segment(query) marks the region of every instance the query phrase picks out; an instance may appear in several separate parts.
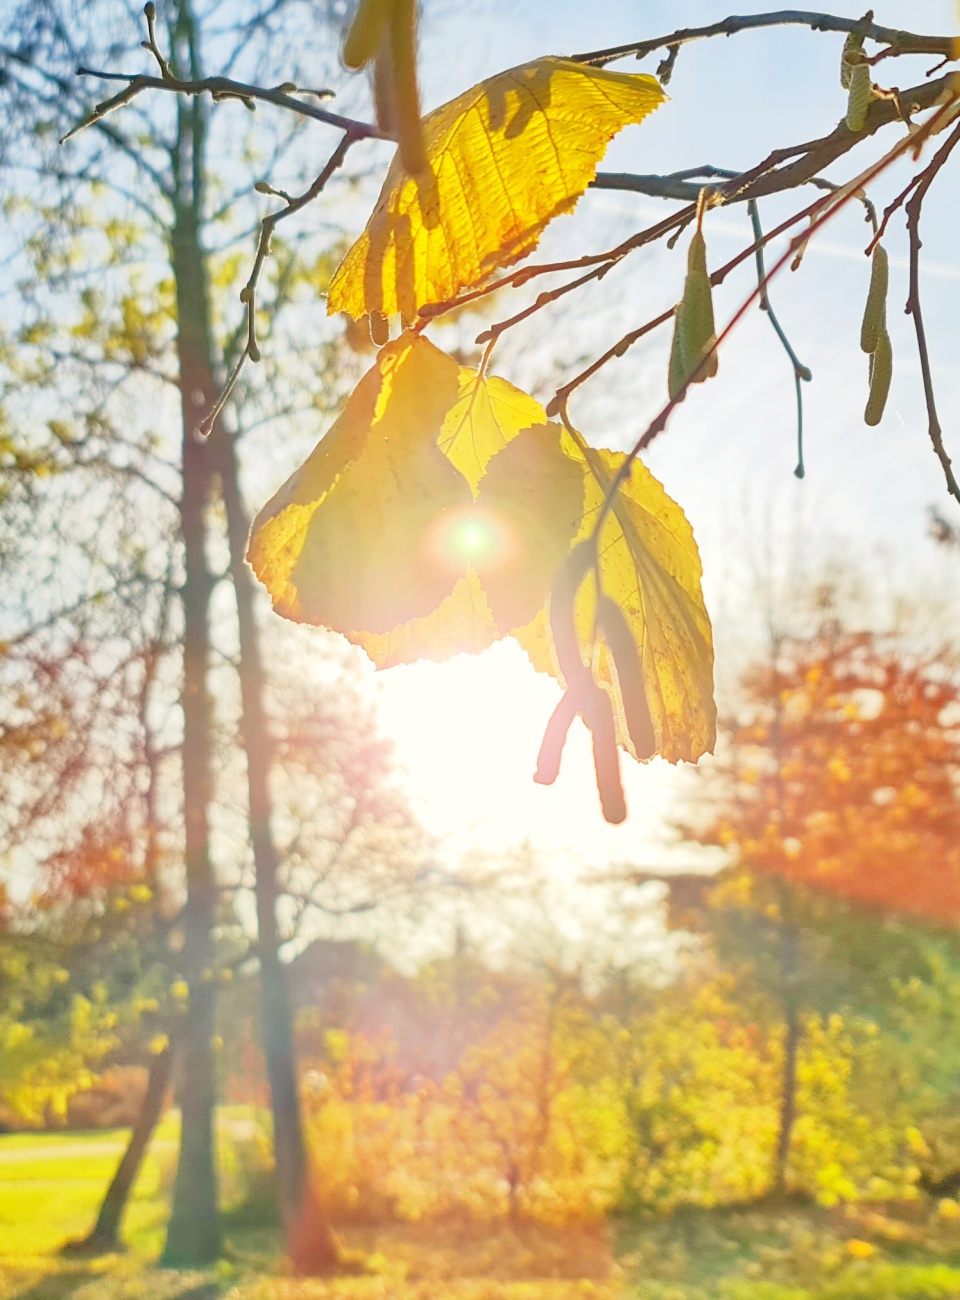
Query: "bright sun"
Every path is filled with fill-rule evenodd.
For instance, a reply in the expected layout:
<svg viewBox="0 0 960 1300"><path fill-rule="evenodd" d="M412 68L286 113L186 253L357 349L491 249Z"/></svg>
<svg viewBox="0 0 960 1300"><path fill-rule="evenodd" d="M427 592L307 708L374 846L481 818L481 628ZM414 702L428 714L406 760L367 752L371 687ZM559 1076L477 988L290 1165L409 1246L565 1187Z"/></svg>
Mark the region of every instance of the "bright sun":
<svg viewBox="0 0 960 1300"><path fill-rule="evenodd" d="M589 865L615 860L651 861L650 854L664 856L654 841L661 839L662 815L669 812L676 783L674 770L658 759L642 767L624 755L622 772L631 815L620 828L604 823L595 789L589 736L579 721L570 732L559 781L551 788L534 784L533 773L544 726L561 693L556 681L533 670L517 643L507 638L479 656L461 655L443 664L420 663L377 674L381 726L396 741L399 763L406 769L417 808L429 828L466 848L504 849L528 840L548 856L577 855Z"/></svg>

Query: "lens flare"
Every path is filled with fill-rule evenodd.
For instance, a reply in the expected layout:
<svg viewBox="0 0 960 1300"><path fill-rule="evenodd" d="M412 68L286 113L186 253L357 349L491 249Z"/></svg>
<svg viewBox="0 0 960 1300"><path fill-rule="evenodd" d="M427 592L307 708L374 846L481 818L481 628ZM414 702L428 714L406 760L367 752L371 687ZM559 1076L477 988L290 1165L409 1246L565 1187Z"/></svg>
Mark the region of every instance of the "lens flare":
<svg viewBox="0 0 960 1300"><path fill-rule="evenodd" d="M499 572L517 564L521 556L522 548L513 526L500 512L475 504L446 512L435 520L423 537L423 555L431 565L461 574L471 567L481 572Z"/></svg>

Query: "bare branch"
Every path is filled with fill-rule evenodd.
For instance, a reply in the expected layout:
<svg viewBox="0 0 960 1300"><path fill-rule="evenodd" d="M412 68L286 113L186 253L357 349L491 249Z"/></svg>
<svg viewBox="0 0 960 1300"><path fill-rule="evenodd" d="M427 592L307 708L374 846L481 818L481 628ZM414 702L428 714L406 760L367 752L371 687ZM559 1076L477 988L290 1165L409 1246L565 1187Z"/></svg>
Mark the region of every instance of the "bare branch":
<svg viewBox="0 0 960 1300"><path fill-rule="evenodd" d="M942 466L948 490L953 497L960 502L960 488L953 470L951 459L943 444L942 429L936 407L927 340L920 299L919 270L919 256L922 245L919 232L923 201L933 181L960 140L960 125L957 125L923 172L906 207L909 242L909 289L906 311L914 321L928 420L928 432L935 452Z"/></svg>
<svg viewBox="0 0 960 1300"><path fill-rule="evenodd" d="M818 175L845 154L886 125L902 121L904 114L932 109L953 91L953 73L934 81L922 83L899 93L898 100L878 97L871 105L862 131L853 132L842 122L828 135L797 145L775 150L753 168L710 187L725 203L742 202L791 189L807 183L826 185ZM592 183L596 188L636 192L656 197L694 203L702 186L689 184L687 172L664 176L600 172Z"/></svg>
<svg viewBox="0 0 960 1300"><path fill-rule="evenodd" d="M819 32L855 34L889 47L888 55L920 54L937 55L946 60L956 60L960 54L953 38L942 36L924 36L874 23L872 10L859 20L803 10L782 10L764 13L730 17L702 27L679 29L671 34L652 39L570 56L576 62L600 66L631 55L639 60L661 48L670 51L671 71L678 47L694 41L720 36L730 36L744 31L789 26L803 26Z"/></svg>
<svg viewBox="0 0 960 1300"><path fill-rule="evenodd" d="M343 130L354 140L370 138L386 139L376 126L343 116L296 98L286 89L255 86L218 76L195 80L140 74L121 74L98 71L81 66L77 70L77 75L126 82L125 88L110 98L96 105L91 114L60 139L61 144L132 101L145 90L161 90L191 97L209 94L215 103L228 99L237 99L252 105L255 101L267 102L296 114Z"/></svg>
<svg viewBox="0 0 960 1300"><path fill-rule="evenodd" d="M691 384L697 382L716 353L749 310L765 291L768 284L793 258L799 244L807 240L831 220L847 203L905 153L920 150L924 141L950 121L955 111L956 101L952 98L915 133L906 136L876 162L831 195L818 201L819 213L812 221L808 232L800 239L794 238L766 276L742 303L679 390L655 417L628 453L608 489L602 509L598 513L592 536L599 537L605 522L614 506L618 492L630 474L633 461L663 432L674 410L684 399ZM960 137L960 126L957 126L930 165L928 187L936 174L933 167L943 155L938 171ZM575 434L566 410L567 397L558 393L555 402L565 426ZM923 202L919 190L910 203ZM947 457L945 471L950 466Z"/></svg>
<svg viewBox="0 0 960 1300"><path fill-rule="evenodd" d="M758 206L755 200L750 200L748 204L756 245L755 258L760 295L758 304L761 311L765 312L793 367L797 413L797 463L793 474L801 480L805 475L803 444L803 406L802 383L812 381L812 374L809 368L799 361L772 307L767 290L767 275L765 267L763 250L764 238L760 223Z"/></svg>
<svg viewBox="0 0 960 1300"><path fill-rule="evenodd" d="M223 390L214 405L201 422L198 432L205 436L209 434L233 391L247 359L255 363L261 358L256 331L256 295L262 268L269 253L274 229L281 220L297 212L318 197L330 179L343 163L350 146L357 139L348 132L344 135L321 172L307 191L295 199L284 195L287 200L286 206L263 219L254 262L249 279L240 294L240 300L245 305L247 314L247 335L246 342ZM275 194L279 191L269 190Z"/></svg>

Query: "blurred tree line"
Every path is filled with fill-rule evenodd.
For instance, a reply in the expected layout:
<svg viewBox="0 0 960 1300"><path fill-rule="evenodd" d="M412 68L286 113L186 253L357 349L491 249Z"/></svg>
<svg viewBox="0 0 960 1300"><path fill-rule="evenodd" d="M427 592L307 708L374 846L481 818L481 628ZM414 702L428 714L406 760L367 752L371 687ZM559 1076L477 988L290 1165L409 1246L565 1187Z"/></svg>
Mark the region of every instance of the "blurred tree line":
<svg viewBox="0 0 960 1300"><path fill-rule="evenodd" d="M782 637L745 673L717 761L692 780L680 831L686 842L722 848L725 864L716 872L658 873L627 867L577 892L604 894L603 909L620 917L625 943L568 927L571 900L528 851L492 865L482 885L447 909L457 938L450 956L395 968L377 939L396 927L373 919L365 941L303 936L288 964L306 1139L321 1211L328 1221L459 1218L557 1224L598 1221L612 1211L652 1212L798 1197L822 1203L902 1201L960 1191L957 994L960 971L955 909L960 704L954 652L915 624L879 631L847 621L836 593L822 588L804 633ZM52 894L27 935L8 904L4 961L26 949L33 973L8 980L6 1015L45 1027L33 1041L33 1066L8 1055L3 1096L27 1116L37 1100L82 1087L102 1064L160 1050L156 1024L176 1025L181 988L157 979L150 1000L142 934L160 924L144 886L90 872L100 893ZM220 1096L263 1109L271 1096L257 1021L258 979L240 926L221 928ZM267 1204L275 1160L266 1127L246 1168L247 1196ZM628 940L650 908L662 914L660 938ZM489 917L500 927L498 953L485 942ZM83 987L86 1012L77 1019L77 990Z"/></svg>

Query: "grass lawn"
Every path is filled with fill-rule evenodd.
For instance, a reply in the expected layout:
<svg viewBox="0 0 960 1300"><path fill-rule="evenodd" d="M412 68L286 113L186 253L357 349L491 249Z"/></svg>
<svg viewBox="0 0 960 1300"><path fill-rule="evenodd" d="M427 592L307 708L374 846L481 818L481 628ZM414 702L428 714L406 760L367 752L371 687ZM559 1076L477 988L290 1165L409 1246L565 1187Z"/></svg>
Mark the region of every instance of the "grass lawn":
<svg viewBox="0 0 960 1300"><path fill-rule="evenodd" d="M960 1207L903 1206L898 1214L864 1209L845 1212L795 1206L682 1212L669 1217L626 1220L607 1230L589 1232L397 1225L343 1231L346 1254L358 1262L354 1274L327 1280L300 1280L286 1276L278 1234L241 1213L226 1213L226 1256L216 1270L192 1274L154 1268L167 1215L167 1196L176 1154L176 1121L169 1117L158 1130L134 1193L125 1224L126 1253L97 1260L60 1259L56 1253L63 1242L87 1231L125 1141L126 1131L0 1137L0 1300L261 1300L883 1300L960 1300ZM222 1116L222 1141L240 1130L244 1118Z"/></svg>

